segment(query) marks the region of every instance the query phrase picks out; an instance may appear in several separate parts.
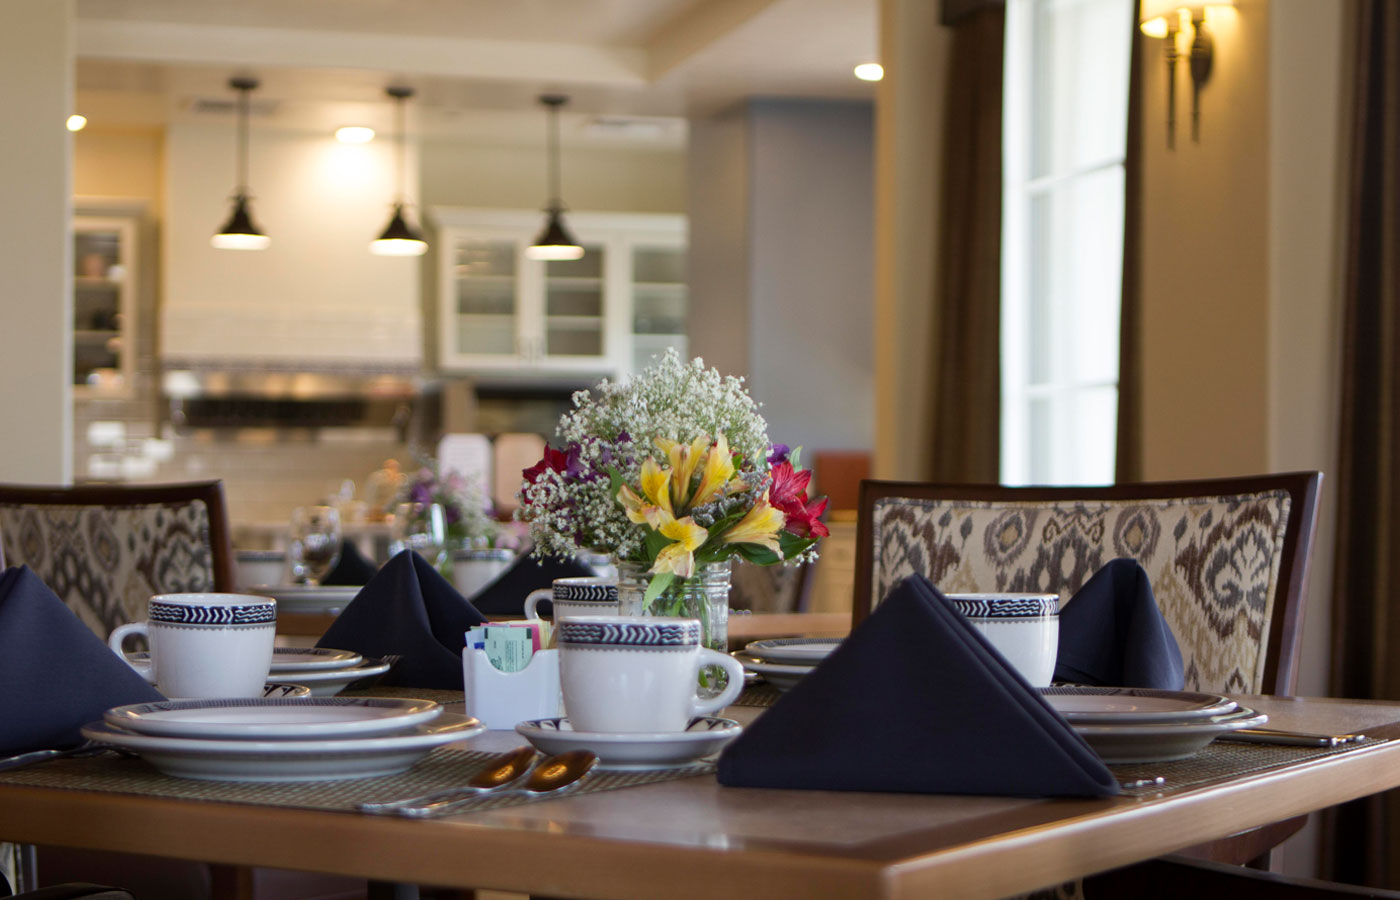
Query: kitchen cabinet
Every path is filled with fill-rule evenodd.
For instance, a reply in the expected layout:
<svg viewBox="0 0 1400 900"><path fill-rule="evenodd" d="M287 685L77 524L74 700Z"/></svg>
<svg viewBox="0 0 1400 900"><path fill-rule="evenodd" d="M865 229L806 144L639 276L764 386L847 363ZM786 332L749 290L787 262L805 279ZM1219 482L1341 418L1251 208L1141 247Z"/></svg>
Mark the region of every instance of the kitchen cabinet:
<svg viewBox="0 0 1400 900"><path fill-rule="evenodd" d="M621 375L646 365L650 358L671 346L686 352L685 322L688 297L685 277L686 219L681 215L569 213L566 220L585 250L583 258L569 261L531 261L525 253L542 224L542 214L536 211L454 209L438 208L432 213L439 226L439 364L443 370L506 375L556 374Z"/></svg>
<svg viewBox="0 0 1400 900"><path fill-rule="evenodd" d="M133 388L135 348L134 339L137 332L138 230L138 215L75 215L72 227L74 274L74 329L73 382L77 396L129 396Z"/></svg>

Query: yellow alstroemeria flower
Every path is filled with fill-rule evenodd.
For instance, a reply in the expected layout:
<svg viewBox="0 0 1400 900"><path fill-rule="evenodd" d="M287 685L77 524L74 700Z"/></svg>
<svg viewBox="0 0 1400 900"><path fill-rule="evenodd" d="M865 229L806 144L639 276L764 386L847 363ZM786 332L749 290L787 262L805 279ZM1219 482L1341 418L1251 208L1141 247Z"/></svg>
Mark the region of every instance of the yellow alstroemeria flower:
<svg viewBox="0 0 1400 900"><path fill-rule="evenodd" d="M691 501L692 506L700 506L714 499L721 493L735 473L732 457L724 434L720 433L713 448L709 450L701 480Z"/></svg>
<svg viewBox="0 0 1400 900"><path fill-rule="evenodd" d="M746 515L721 535L721 540L726 543L749 543L764 547L782 555L777 535L785 523L785 514L769 504L767 491Z"/></svg>
<svg viewBox="0 0 1400 900"><path fill-rule="evenodd" d="M661 468L652 457L648 457L642 464L640 472L640 484L643 496L656 507L670 514L673 510L672 500L668 487L671 476L671 470Z"/></svg>
<svg viewBox="0 0 1400 900"><path fill-rule="evenodd" d="M623 505L626 515L632 523L642 524L649 521L647 512L656 508L645 503L641 497L627 485L623 485L619 490L616 499Z"/></svg>
<svg viewBox="0 0 1400 900"><path fill-rule="evenodd" d="M652 574L671 573L680 578L691 577L695 569L694 551L700 548L708 538L708 531L695 523L691 517L676 519L668 513L662 513L657 516L656 527L658 532L674 541L660 551L650 570Z"/></svg>
<svg viewBox="0 0 1400 900"><path fill-rule="evenodd" d="M700 435L687 445L665 438L658 438L655 443L668 457L671 464L672 492L675 510L684 509L690 500L690 482L710 443L709 435Z"/></svg>

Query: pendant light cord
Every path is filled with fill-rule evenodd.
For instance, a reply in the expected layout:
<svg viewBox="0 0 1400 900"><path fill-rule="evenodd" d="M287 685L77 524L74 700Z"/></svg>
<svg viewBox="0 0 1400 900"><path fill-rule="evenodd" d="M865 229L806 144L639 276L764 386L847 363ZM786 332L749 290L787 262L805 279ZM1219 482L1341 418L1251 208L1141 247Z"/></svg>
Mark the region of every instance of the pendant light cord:
<svg viewBox="0 0 1400 900"><path fill-rule="evenodd" d="M406 130L405 97L400 95L396 97L396 113L398 134L397 147L397 174L396 205L401 207L404 203L406 182L405 165L405 134Z"/></svg>
<svg viewBox="0 0 1400 900"><path fill-rule="evenodd" d="M238 181L236 192L238 196L243 197L248 194L248 137L249 99L250 87L240 87L238 119L238 155L237 159Z"/></svg>
<svg viewBox="0 0 1400 900"><path fill-rule="evenodd" d="M551 105L550 110L550 139L549 143L550 161L550 182L549 189L550 199L549 203L551 209L562 209L560 184L561 180L560 167L559 140L559 105Z"/></svg>

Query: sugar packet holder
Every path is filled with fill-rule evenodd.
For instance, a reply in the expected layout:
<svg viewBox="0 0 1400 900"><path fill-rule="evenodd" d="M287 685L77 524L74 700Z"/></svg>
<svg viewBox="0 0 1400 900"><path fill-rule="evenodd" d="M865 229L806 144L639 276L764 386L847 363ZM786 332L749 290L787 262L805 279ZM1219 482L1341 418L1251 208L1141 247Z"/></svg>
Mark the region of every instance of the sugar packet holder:
<svg viewBox="0 0 1400 900"><path fill-rule="evenodd" d="M524 720L555 717L561 714L561 698L558 651L553 649L536 650L525 667L516 672L503 672L494 665L483 650L468 647L463 650L463 668L465 713L478 719L489 729L510 729Z"/></svg>

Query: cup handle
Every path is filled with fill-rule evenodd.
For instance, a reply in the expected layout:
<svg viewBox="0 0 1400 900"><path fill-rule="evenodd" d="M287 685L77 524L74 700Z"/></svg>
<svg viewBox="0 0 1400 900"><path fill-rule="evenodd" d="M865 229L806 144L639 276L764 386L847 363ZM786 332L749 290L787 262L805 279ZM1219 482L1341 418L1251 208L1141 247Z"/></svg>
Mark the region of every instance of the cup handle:
<svg viewBox="0 0 1400 900"><path fill-rule="evenodd" d="M728 682L723 692L717 697L707 700L696 698L692 701L691 710L692 717L710 715L733 703L738 697L744 686L744 670L739 661L726 654L706 648L701 648L697 661L696 675L698 679L700 669L708 665L716 665L725 670L728 676Z"/></svg>
<svg viewBox="0 0 1400 900"><path fill-rule="evenodd" d="M108 639L109 646L117 656L123 660L149 683L154 684L156 680L151 663L140 664L133 662L127 658L123 649L125 638L131 635L140 635L149 638L146 622L137 622L119 626L110 635Z"/></svg>
<svg viewBox="0 0 1400 900"><path fill-rule="evenodd" d="M532 592L527 596L524 606L524 615L526 619L538 619L537 606L540 601L552 599L553 593L552 589L540 589Z"/></svg>

